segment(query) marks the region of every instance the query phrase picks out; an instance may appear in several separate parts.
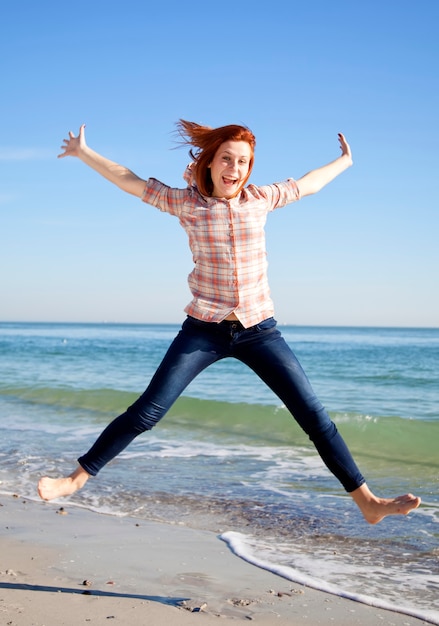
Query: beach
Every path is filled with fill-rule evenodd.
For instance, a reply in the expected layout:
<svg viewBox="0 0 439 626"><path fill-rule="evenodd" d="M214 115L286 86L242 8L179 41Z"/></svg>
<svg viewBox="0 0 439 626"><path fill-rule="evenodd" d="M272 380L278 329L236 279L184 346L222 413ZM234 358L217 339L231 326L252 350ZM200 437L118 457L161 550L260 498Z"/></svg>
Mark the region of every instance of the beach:
<svg viewBox="0 0 439 626"><path fill-rule="evenodd" d="M106 425L134 401L157 367L179 326L141 325L0 323L0 561L1 583L0 624L75 624L89 620L88 609L103 607L100 619L122 619L133 625L138 612L140 623L201 619L283 620L295 624L366 623L369 615L389 624L413 624L415 619L439 625L439 600L438 399L439 329L397 329L282 327L283 335L299 356L374 492L389 497L410 492L422 497L422 505L407 517L393 516L376 525L367 524L348 496L324 465L309 440L271 391L243 364L229 358L207 369L191 384L156 428L140 436L79 492L56 503L42 503L35 490L40 476L67 476ZM170 618L149 618L156 611L170 613ZM59 603L63 621L55 613Z"/></svg>
<svg viewBox="0 0 439 626"><path fill-rule="evenodd" d="M307 588L249 564L234 555L215 533L190 528L181 524L159 523L128 517L117 517L69 506L68 500L51 503L32 501L15 494L0 496L0 623L9 626L66 626L112 624L182 626L196 624L209 626L220 623L253 621L263 626L285 625L308 626L334 624L340 626L371 625L418 626L427 622L393 611L386 611Z"/></svg>

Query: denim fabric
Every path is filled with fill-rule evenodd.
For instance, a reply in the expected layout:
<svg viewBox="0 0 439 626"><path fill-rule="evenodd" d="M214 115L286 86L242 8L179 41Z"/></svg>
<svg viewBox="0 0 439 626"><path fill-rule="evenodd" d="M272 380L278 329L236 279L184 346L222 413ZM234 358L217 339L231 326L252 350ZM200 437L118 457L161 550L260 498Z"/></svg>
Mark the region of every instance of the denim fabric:
<svg viewBox="0 0 439 626"><path fill-rule="evenodd" d="M277 328L275 318L269 318L258 324L246 329L238 322L225 321L220 323L204 322L188 316L170 347L146 390L127 411L118 417L105 429L87 454L77 460L90 475L96 475L102 467L123 450L139 434L154 427L195 377L212 363L227 357L236 358L251 368L272 390L281 400L314 444L323 461L348 492L358 489L364 480L339 432L315 394L306 375L297 359Z"/></svg>

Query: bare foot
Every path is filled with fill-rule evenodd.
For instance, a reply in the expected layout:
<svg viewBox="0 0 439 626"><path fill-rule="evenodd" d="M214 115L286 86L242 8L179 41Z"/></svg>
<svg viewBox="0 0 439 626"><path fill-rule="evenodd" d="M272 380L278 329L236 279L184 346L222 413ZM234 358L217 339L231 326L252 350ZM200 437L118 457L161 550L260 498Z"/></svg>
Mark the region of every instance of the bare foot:
<svg viewBox="0 0 439 626"><path fill-rule="evenodd" d="M371 524L377 524L385 517L391 515L406 515L411 511L420 506L421 499L411 494L407 494L394 498L380 498L376 496L371 492L366 484L364 484L350 494L360 509L366 521Z"/></svg>
<svg viewBox="0 0 439 626"><path fill-rule="evenodd" d="M72 474L67 477L65 477L54 479L47 477L42 477L38 484L38 493L42 499L48 501L60 497L71 495L79 489L82 488L90 476L80 465Z"/></svg>

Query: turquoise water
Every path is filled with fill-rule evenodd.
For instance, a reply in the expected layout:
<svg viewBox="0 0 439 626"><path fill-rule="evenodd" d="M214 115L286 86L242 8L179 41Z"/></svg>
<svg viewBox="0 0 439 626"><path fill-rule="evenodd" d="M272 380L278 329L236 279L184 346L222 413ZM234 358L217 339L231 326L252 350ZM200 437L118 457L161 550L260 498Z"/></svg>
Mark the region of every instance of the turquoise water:
<svg viewBox="0 0 439 626"><path fill-rule="evenodd" d="M397 495L411 491L423 497L423 507L405 518L390 518L373 527L367 525L276 397L244 365L229 359L215 365L198 377L155 430L140 437L79 494L70 499L70 503L108 513L177 522L217 531L242 557L298 581L367 601L388 603L439 624L439 496L439 329L316 328L284 326L282 332L304 366L313 385L339 427L374 492L384 495ZM35 497L35 485L40 475L70 472L78 455L86 451L102 428L142 392L179 327L171 325L28 324L1 323L0 332L0 492Z"/></svg>

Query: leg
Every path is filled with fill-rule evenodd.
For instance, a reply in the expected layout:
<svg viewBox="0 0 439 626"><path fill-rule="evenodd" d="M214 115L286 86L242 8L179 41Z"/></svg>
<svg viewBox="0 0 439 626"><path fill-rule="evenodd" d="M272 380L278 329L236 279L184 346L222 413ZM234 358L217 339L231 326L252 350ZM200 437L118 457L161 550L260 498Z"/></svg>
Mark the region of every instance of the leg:
<svg viewBox="0 0 439 626"><path fill-rule="evenodd" d="M292 351L274 326L267 323L268 328L264 331L261 324L259 336L243 344L239 358L253 369L260 377L280 398L302 428L310 437L324 462L341 483L360 509L366 521L373 524L377 523L386 516L396 514L406 514L420 505L420 499L410 494L393 499L378 498L369 490L344 441L328 414L317 398L300 364Z"/></svg>
<svg viewBox="0 0 439 626"><path fill-rule="evenodd" d="M47 500L72 494L84 485L90 476L95 476L100 469L127 447L132 440L144 431L152 429L165 414L192 379L210 364L222 357L221 351L214 347L207 334L201 334L198 328L186 320L182 329L171 345L144 394L124 413L111 422L100 435L90 450L79 459L79 467L68 477L53 479L45 477L39 481L38 492L42 499Z"/></svg>
<svg viewBox="0 0 439 626"><path fill-rule="evenodd" d="M364 483L364 478L355 463L343 439L323 406L318 399L305 373L296 357L274 325L274 319L271 323L267 321L268 328L259 332L253 339L243 344L237 356L252 369L272 390L278 396L313 443L327 467L338 479L347 491L352 491Z"/></svg>

